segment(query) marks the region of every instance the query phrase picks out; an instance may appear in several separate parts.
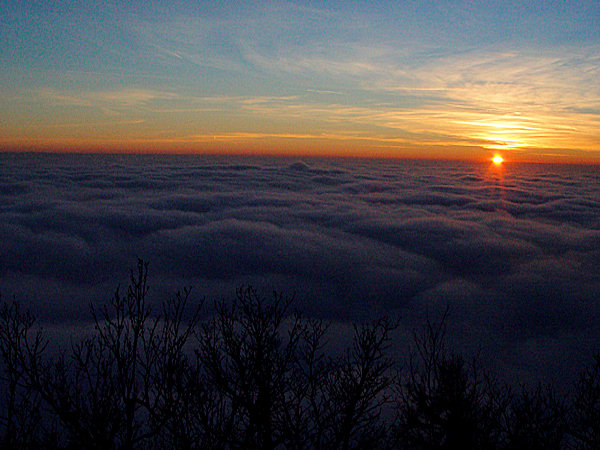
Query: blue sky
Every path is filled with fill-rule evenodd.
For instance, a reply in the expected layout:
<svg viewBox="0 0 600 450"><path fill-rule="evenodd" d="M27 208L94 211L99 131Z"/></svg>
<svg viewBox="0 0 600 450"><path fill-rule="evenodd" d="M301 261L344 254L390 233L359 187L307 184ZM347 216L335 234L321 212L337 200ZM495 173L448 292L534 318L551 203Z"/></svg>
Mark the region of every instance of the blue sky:
<svg viewBox="0 0 600 450"><path fill-rule="evenodd" d="M294 153L382 156L485 158L498 151L513 160L600 161L600 83L600 3L594 2L253 2L242 6L233 2L123 2L107 5L102 2L6 2L0 6L1 20L0 73L4 81L0 90L1 140L9 150L45 148L106 151L166 151Z"/></svg>

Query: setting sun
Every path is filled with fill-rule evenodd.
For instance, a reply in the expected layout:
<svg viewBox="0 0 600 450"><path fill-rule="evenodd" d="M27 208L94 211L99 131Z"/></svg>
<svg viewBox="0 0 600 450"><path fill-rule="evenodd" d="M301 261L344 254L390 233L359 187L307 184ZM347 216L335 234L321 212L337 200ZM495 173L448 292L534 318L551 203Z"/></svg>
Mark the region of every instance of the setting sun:
<svg viewBox="0 0 600 450"><path fill-rule="evenodd" d="M493 163L496 164L501 164L504 160L501 156L497 155L495 155L492 159Z"/></svg>

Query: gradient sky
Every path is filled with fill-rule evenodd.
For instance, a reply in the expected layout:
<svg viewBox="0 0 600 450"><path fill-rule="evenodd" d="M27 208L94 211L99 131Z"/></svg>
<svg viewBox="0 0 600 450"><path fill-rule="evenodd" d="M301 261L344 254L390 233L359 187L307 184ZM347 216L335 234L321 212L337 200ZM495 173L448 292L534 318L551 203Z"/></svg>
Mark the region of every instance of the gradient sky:
<svg viewBox="0 0 600 450"><path fill-rule="evenodd" d="M252 2L243 7L235 2L137 1L125 2L69 1L34 2L7 0L0 7L0 142L4 150L32 150L259 153L487 159L497 152L509 160L600 163L600 1L504 1Z"/></svg>

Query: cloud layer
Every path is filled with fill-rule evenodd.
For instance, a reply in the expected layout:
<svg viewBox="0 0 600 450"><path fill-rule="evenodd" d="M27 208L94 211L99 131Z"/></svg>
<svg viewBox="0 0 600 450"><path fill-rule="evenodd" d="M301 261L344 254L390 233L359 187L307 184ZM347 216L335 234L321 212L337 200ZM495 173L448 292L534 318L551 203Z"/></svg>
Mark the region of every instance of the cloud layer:
<svg viewBox="0 0 600 450"><path fill-rule="evenodd" d="M262 289L297 293L299 307L309 314L341 322L397 313L402 319L401 335L422 323L426 314L437 316L450 304L450 337L459 348L476 351L507 376L525 380L533 376L566 377L600 347L600 271L600 175L595 167L546 165L508 165L497 169L484 164L416 161L168 157L1 154L0 163L0 290L5 299L14 296L34 309L46 322L66 324L88 318L88 304L106 301L139 257L150 261L152 291L156 300L186 285L193 285L195 300L230 297L237 286L250 283Z"/></svg>

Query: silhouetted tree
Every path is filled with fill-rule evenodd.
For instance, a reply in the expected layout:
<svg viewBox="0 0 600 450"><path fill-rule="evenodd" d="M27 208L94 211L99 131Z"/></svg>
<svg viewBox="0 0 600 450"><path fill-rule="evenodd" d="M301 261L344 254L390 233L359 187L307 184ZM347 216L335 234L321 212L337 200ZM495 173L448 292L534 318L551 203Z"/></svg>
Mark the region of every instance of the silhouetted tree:
<svg viewBox="0 0 600 450"><path fill-rule="evenodd" d="M334 364L327 381L327 395L329 403L328 420L329 448L347 449L352 448L382 448L387 446L388 424L382 418L383 409L390 401L392 382L391 369L395 363L387 354L391 331L397 326L392 320L380 319L370 324L354 325L354 338L351 348Z"/></svg>
<svg viewBox="0 0 600 450"><path fill-rule="evenodd" d="M570 431L574 438L574 447L578 449L596 449L600 448L600 355L595 355L592 365L583 370L576 383L570 420Z"/></svg>
<svg viewBox="0 0 600 450"><path fill-rule="evenodd" d="M218 303L215 317L202 325L197 353L202 379L213 388L212 396L222 416L217 426L208 430L224 445L236 447L270 449L280 444L283 438L281 422L285 422L287 414L290 377L297 359L297 350L302 334L302 326L298 317L293 317L286 323L288 308L291 301L276 293L272 302L266 302L251 288L238 290L237 301L231 306L224 302Z"/></svg>
<svg viewBox="0 0 600 450"><path fill-rule="evenodd" d="M499 443L501 431L499 415L508 401L504 392L498 389L493 381L479 366L477 359L468 363L461 356L447 350L444 340L446 329L446 313L438 325L428 319L422 334L414 334L416 353L411 356L406 374L400 377L396 392L396 402L397 420L395 426L398 446L413 449L475 449L496 448Z"/></svg>
<svg viewBox="0 0 600 450"><path fill-rule="evenodd" d="M41 334L34 331L35 320L31 314L22 311L18 303L3 303L0 310L0 354L2 361L1 381L3 390L2 407L2 413L0 417L0 423L2 427L1 440L2 448L33 448L40 447L51 442L52 433L42 421L40 412L41 400L39 393L25 386L27 375L23 370L29 363L37 364L47 345Z"/></svg>
<svg viewBox="0 0 600 450"><path fill-rule="evenodd" d="M341 358L326 356L325 347L326 326L320 321L303 319L298 313L290 315L288 311L292 300L277 294L268 302L250 288L238 290L236 302L232 305L223 302L217 305L215 316L201 327L197 354L200 368L198 376L204 386L209 386L213 412L220 418L212 423L204 422L214 442L227 447L254 448L365 448L368 444L374 447L385 438L385 427L380 419L381 410L387 399L385 391L390 385L389 369L393 363L385 354L392 325L390 321L382 320L369 324L355 326L352 347Z"/></svg>
<svg viewBox="0 0 600 450"><path fill-rule="evenodd" d="M64 352L55 358L42 358L46 344L39 333L31 340L29 331L33 322L29 314L21 314L16 307L4 309L1 316L0 347L9 349L18 356L3 355L9 373L16 373L10 366L11 357L17 362L18 383L31 395L39 395L44 405L59 422L70 445L82 448L114 448L131 449L142 446L147 447L154 440L165 424L172 397L174 373L182 369L181 364L185 359L183 350L196 321L196 315L184 326L182 313L188 298L189 290L177 295L175 300L164 305L162 314L152 318L147 300L147 265L139 261L137 274L131 273L131 283L125 296L121 296L118 289L108 305L99 312L92 308L94 334L73 346L69 358Z"/></svg>
<svg viewBox="0 0 600 450"><path fill-rule="evenodd" d="M396 322L386 319L354 325L351 344L344 352L334 353L328 342L328 325L322 321L308 319L291 310L293 299L277 293L267 300L250 287L239 289L233 302L217 302L214 313L200 321L199 307L188 311L189 288L181 291L153 314L148 301L147 265L140 260L124 296L117 290L105 307L91 310L93 330L57 354L47 354L48 342L31 314L23 311L16 302L0 305L0 345L1 379L0 444L1 448L202 449L246 448L251 449L343 449L392 448L429 449L509 449L600 448L600 356L579 376L572 403L559 399L551 387L522 388L516 394L486 373L477 359L468 360L446 347L446 313L438 324L427 320L422 333L414 333L415 350L403 372L394 371L397 362L389 356L390 341Z"/></svg>
<svg viewBox="0 0 600 450"><path fill-rule="evenodd" d="M539 384L531 390L523 387L519 393L513 397L507 412L505 444L504 448L513 450L522 449L544 449L548 450L565 448L568 428L567 417L567 410L564 402L558 399L552 387Z"/></svg>

